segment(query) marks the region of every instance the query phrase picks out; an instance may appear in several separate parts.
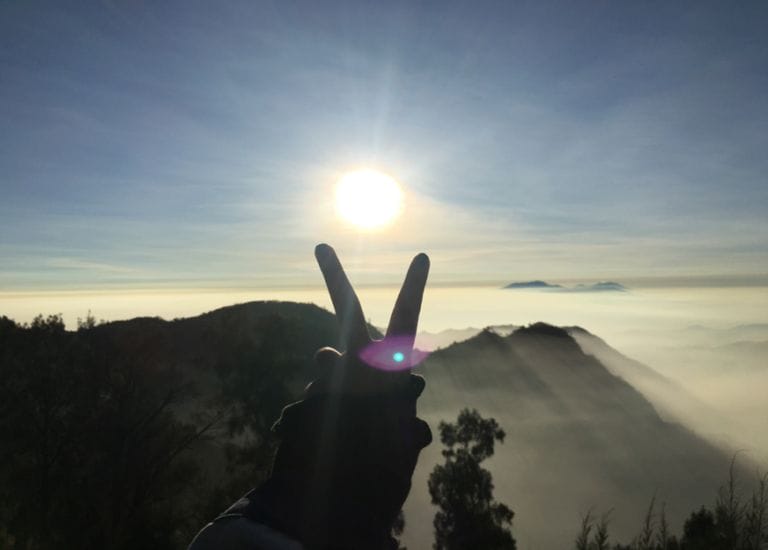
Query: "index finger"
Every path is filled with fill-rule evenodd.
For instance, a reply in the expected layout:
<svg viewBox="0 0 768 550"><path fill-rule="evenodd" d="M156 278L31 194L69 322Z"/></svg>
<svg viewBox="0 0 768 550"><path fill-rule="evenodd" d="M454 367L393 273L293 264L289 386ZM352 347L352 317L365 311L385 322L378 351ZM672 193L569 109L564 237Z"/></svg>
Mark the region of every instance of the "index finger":
<svg viewBox="0 0 768 550"><path fill-rule="evenodd" d="M333 248L325 243L316 245L315 256L325 280L340 326L341 341L346 350L357 350L368 344L371 340L360 302Z"/></svg>

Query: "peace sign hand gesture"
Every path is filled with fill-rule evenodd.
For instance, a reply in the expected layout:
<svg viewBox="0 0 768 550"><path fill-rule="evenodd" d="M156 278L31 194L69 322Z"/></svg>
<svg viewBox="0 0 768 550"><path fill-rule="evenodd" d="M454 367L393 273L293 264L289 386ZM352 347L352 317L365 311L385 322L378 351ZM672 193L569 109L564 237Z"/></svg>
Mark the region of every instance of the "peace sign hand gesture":
<svg viewBox="0 0 768 550"><path fill-rule="evenodd" d="M333 249L324 243L316 247L315 254L329 291L340 326L344 354L332 348L323 348L316 353L316 361L321 371L319 378L309 385L304 399L285 408L274 429L282 440L275 459L272 478L272 512L277 512L276 502L282 502L292 512L278 514L286 529L310 548L389 548L391 527L407 496L420 450L432 441L428 424L416 417L416 401L426 385L423 379L409 370L421 357L413 347L429 265L428 257L421 253L412 260L392 313L385 338L379 341L371 340L360 302Z"/></svg>
<svg viewBox="0 0 768 550"><path fill-rule="evenodd" d="M310 392L324 391L363 394L388 392L415 382L407 380L410 369L423 358L423 353L413 349L424 290L430 265L428 257L423 253L416 256L412 261L391 315L385 338L381 340L373 340L370 336L360 302L333 248L325 244L319 244L314 251L325 280L340 326L342 344L347 352L343 354L332 348L322 348L316 355L316 360L322 371L321 378L310 387ZM414 383L423 386L423 381Z"/></svg>

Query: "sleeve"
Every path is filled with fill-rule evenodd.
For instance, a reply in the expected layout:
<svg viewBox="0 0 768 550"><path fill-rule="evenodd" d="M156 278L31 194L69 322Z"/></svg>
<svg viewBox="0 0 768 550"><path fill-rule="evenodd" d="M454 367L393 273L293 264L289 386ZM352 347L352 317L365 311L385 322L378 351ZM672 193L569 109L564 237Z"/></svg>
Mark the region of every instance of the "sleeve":
<svg viewBox="0 0 768 550"><path fill-rule="evenodd" d="M255 522L243 517L231 517L218 520L207 525L201 530L189 546L188 550L305 550L301 544L279 532L272 529L265 525Z"/></svg>

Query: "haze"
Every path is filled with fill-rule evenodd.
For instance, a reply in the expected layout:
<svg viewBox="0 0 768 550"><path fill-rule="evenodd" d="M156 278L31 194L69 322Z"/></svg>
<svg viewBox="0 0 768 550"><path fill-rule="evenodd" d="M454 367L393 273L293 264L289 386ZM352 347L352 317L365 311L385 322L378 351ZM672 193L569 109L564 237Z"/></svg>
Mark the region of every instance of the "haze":
<svg viewBox="0 0 768 550"><path fill-rule="evenodd" d="M497 286L433 286L425 294L420 330L436 334L450 329L462 329L440 340L440 345L467 338L481 328L494 325L522 326L542 320L555 325L583 327L626 355L681 383L687 391L714 409L704 416L699 409L686 410L690 404L678 395L655 395L661 390L653 385L642 388L662 401L655 403L674 410L672 417L733 448L745 449L768 461L768 441L763 424L768 411L764 394L768 381L768 286L759 286L760 280L742 281L740 286L668 286L652 286L630 287L627 291L574 293L530 290L504 290ZM104 291L100 293L72 292L0 293L0 312L24 323L39 314L62 313L69 327L75 329L78 318L85 318L89 313L99 319L112 320L155 315L169 319L192 316L223 306L255 300L282 300L314 303L333 311L325 288L316 287L311 289L213 290ZM375 325L386 326L398 287L360 287L359 292L368 319ZM353 281L361 277L361 273L352 271ZM419 341L430 347L428 337Z"/></svg>

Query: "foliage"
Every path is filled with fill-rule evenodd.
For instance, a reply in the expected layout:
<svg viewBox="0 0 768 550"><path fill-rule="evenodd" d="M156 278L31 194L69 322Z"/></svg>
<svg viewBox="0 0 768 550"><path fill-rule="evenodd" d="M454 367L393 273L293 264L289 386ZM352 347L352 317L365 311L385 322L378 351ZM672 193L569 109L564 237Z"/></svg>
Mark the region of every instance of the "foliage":
<svg viewBox="0 0 768 550"><path fill-rule="evenodd" d="M178 420L172 409L184 399L186 388L174 369L153 369L128 357L115 356L108 340L86 326L74 333L65 331L61 316L37 317L28 328L4 324L0 330L0 481L1 501L8 504L0 509L0 530L9 547L28 548L76 547L81 548L126 548L140 544L161 548L174 546L174 532L184 522L173 510L196 477L197 467L185 451L206 432L206 428Z"/></svg>
<svg viewBox="0 0 768 550"><path fill-rule="evenodd" d="M591 509L582 518L580 529L575 542L576 550L608 550L609 546L609 519L611 511L605 513L596 525ZM590 538L590 534L594 530L594 537Z"/></svg>
<svg viewBox="0 0 768 550"><path fill-rule="evenodd" d="M681 546L683 550L762 550L768 548L768 495L767 491L768 474L761 475L750 499L745 501L739 491L734 466L735 456L729 471L728 481L719 491L712 511L704 507L690 515L685 524Z"/></svg>
<svg viewBox="0 0 768 550"><path fill-rule="evenodd" d="M651 500L645 516L644 517L641 531L636 540L635 547L639 550L655 550L654 538L655 528L655 509L656 499L655 495Z"/></svg>
<svg viewBox="0 0 768 550"><path fill-rule="evenodd" d="M707 550L716 548L715 542L718 537L717 533L718 531L714 515L710 510L703 506L698 511L694 511L685 522L683 533L682 544L682 549L696 549Z"/></svg>
<svg viewBox="0 0 768 550"><path fill-rule="evenodd" d="M407 548L401 545L399 538L402 534L405 527L405 523L403 511L401 510L397 515L394 522L392 526L392 537L397 545L397 550L407 550Z"/></svg>
<svg viewBox="0 0 768 550"><path fill-rule="evenodd" d="M679 540L669 532L664 503L659 514L655 512L656 501L652 499L642 522L640 533L629 545L615 544L613 550L768 550L768 473L758 476L757 484L750 498L746 500L739 493L733 458L727 483L719 489L714 506L710 509L706 505L691 513L684 524L682 536ZM608 548L607 516L604 516L593 537L589 537L595 526L591 510L582 520L574 545L577 550L602 550Z"/></svg>
<svg viewBox="0 0 768 550"><path fill-rule="evenodd" d="M269 433L272 422L300 385L300 373L317 347L334 341L334 319L318 308L295 304L263 303L225 309L199 318L169 323L156 318L101 324L91 315L78 320L77 331L66 331L62 316L39 317L26 326L0 316L0 548L186 548L194 532L261 480L269 470L273 448Z"/></svg>
<svg viewBox="0 0 768 550"><path fill-rule="evenodd" d="M580 529L575 542L575 546L576 550L590 550L590 534L594 526L594 519L592 515L592 510L589 510L582 518Z"/></svg>
<svg viewBox="0 0 768 550"><path fill-rule="evenodd" d="M250 323L248 333L231 334L230 342L215 361L215 369L222 390L216 400L218 405L226 410L225 436L220 443L226 457L227 477L218 481L203 509L208 518L214 517L243 494L244 489L260 484L269 473L277 443L271 431L272 424L279 415L281 408L292 400L291 381L298 376L300 369L310 358L297 347L299 328L295 320L272 312Z"/></svg>
<svg viewBox="0 0 768 550"><path fill-rule="evenodd" d="M442 451L446 463L436 466L429 479L428 484L432 500L439 508L434 520L435 534L434 550L455 550L471 548L482 548L488 550L515 549L516 543L509 530L514 513L505 505L494 501L492 475L479 464L493 455L495 442L503 442L505 434L494 419L483 419L476 410L463 409L456 424L441 422L439 426L441 441L446 448Z"/></svg>

